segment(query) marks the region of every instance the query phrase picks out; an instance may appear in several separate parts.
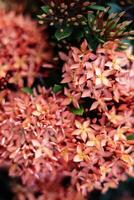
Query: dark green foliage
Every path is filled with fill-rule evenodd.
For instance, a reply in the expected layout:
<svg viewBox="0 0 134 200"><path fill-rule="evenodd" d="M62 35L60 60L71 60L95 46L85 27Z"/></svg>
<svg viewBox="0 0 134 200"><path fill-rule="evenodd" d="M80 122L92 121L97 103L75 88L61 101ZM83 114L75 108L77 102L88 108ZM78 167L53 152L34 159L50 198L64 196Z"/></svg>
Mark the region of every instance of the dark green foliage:
<svg viewBox="0 0 134 200"><path fill-rule="evenodd" d="M130 140L134 140L134 134L132 134L128 136L127 139Z"/></svg>
<svg viewBox="0 0 134 200"><path fill-rule="evenodd" d="M56 93L62 90L63 89L63 85L59 85L55 84L52 89L53 92Z"/></svg>
<svg viewBox="0 0 134 200"><path fill-rule="evenodd" d="M68 37L72 34L73 28L70 26L68 27L64 26L66 27L60 27L60 28L56 30L55 34L55 38L59 41Z"/></svg>
<svg viewBox="0 0 134 200"><path fill-rule="evenodd" d="M84 114L84 109L82 105L81 104L80 108L77 108L71 107L70 110L73 114L81 116Z"/></svg>
<svg viewBox="0 0 134 200"><path fill-rule="evenodd" d="M28 93L32 95L33 93L33 92L32 88L24 87L22 89L23 92Z"/></svg>
<svg viewBox="0 0 134 200"><path fill-rule="evenodd" d="M57 40L58 42L58 47L62 48L63 50L73 44L79 45L82 40L86 38L91 48L95 50L98 45L107 41L110 40L120 39L121 40L133 35L133 31L130 31L128 27L131 22L130 20L124 21L123 18L125 14L120 6L114 3L110 2L108 4L107 0L104 4L95 3L90 1L82 1L78 0L70 1L65 0L64 2L59 0L59 1L47 1L43 1L45 2L40 15L38 15L39 21L42 24L49 24L49 29L53 29L51 38L57 46Z"/></svg>

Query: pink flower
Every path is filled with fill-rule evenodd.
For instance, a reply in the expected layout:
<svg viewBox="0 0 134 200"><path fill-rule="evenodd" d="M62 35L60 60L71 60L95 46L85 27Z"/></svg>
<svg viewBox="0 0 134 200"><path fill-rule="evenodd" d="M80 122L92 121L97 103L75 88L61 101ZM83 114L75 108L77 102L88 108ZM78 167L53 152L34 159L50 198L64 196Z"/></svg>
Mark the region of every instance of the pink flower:
<svg viewBox="0 0 134 200"><path fill-rule="evenodd" d="M96 148L101 150L102 148L101 144L102 142L101 138L102 139L101 137L99 138L100 137L90 136L89 139L86 144L87 147L96 147ZM104 146L105 146L105 145L104 144Z"/></svg>
<svg viewBox="0 0 134 200"><path fill-rule="evenodd" d="M74 158L73 161L76 162L88 161L89 159L89 157L87 153L83 150L82 150L81 146L77 146L77 153Z"/></svg>
<svg viewBox="0 0 134 200"><path fill-rule="evenodd" d="M105 70L107 71L102 72L100 68L95 67L95 75L96 73L95 85L98 86L102 84L103 84L108 87L111 87L112 86L110 82L107 77L108 76L112 73L111 72L110 70Z"/></svg>
<svg viewBox="0 0 134 200"><path fill-rule="evenodd" d="M41 144L38 140L33 139L32 142L33 146L36 148L35 151L35 159L37 159L43 156L43 155L46 156L50 157L52 159L53 158L53 154L52 150L45 145L46 141L46 138L44 141L43 140Z"/></svg>
<svg viewBox="0 0 134 200"><path fill-rule="evenodd" d="M108 117L109 121L113 123L114 124L121 124L123 119L123 116L121 115L116 114L116 110L115 107L111 107L113 108L108 112L106 112L106 116Z"/></svg>
<svg viewBox="0 0 134 200"><path fill-rule="evenodd" d="M81 94L74 94L76 93L71 94L70 90L66 88L64 89L64 93L67 97L63 100L62 104L65 105L69 105L71 103L75 106L73 107L79 108L78 99L79 101L80 95Z"/></svg>
<svg viewBox="0 0 134 200"><path fill-rule="evenodd" d="M63 73L62 77L63 77L62 83L67 83L69 89L72 96L78 94L79 98L78 100L81 101L81 98L87 97L96 100L92 108L101 107L97 105L99 100L94 94L98 92L98 88L100 93L99 97L101 99L99 104L103 104L102 108L106 108L109 103L113 101L119 102L122 97L127 97L129 93L133 98L133 84L132 84L134 77L134 69L133 58L127 55L127 51L117 51L118 43L116 42L108 42L102 46L97 49L96 53L93 57L87 56L92 54L89 48L88 50L86 41L84 41L80 49L74 47L69 51L68 55L68 59L66 59L63 68ZM131 52L128 53L132 56ZM108 101L105 99L109 99ZM106 100L106 102L103 101Z"/></svg>
<svg viewBox="0 0 134 200"><path fill-rule="evenodd" d="M63 99L64 99L61 95L57 96L50 94L50 91L40 90L40 95L36 96L31 96L27 94L20 92L15 93L13 92L9 92L3 97L3 101L1 103L0 113L4 112L0 119L0 144L2 148L0 151L1 158L0 161L0 166L8 165L10 176L20 176L24 185L30 187L34 184L40 179L41 183L44 179L44 176L48 177L47 174L51 173L53 174L56 168L59 166L60 160L62 160L61 150L63 149L62 143L70 136L74 129L74 123L75 117L72 113L68 111L67 107L62 105ZM42 163L42 167L38 164L41 162ZM32 176L32 180L27 177ZM71 148L70 146L69 150L69 152ZM14 165L16 166L14 170Z"/></svg>
<svg viewBox="0 0 134 200"><path fill-rule="evenodd" d="M125 134L129 129L129 127L119 127L116 129L111 131L112 134L113 132L114 137L114 141L122 140L126 140L127 139Z"/></svg>
<svg viewBox="0 0 134 200"><path fill-rule="evenodd" d="M38 93L35 88L32 95L27 94L19 91L15 93L8 90L2 91L0 95L0 166L8 166L10 176L16 176L21 177L22 185L25 190L18 191L18 195L23 194L18 199L22 197L35 198L34 193L38 192L42 199L47 198L51 200L55 198L63 199L72 198L71 194L75 190L85 196L94 189L98 189L105 193L110 188L116 188L120 181L124 181L129 176L134 176L134 141L127 138L134 133L134 92L132 82L134 78L134 71L133 58L125 52L119 52L115 49L119 46L114 42L109 42L98 48L94 56L88 48L85 40L80 49L75 47L70 50L68 55L61 55L65 61L63 68L63 82L68 85L64 89L64 96L60 92L56 94L44 88L38 87ZM78 109L80 104L84 105L84 117L76 116L68 110L71 103ZM70 176L70 189L65 191L61 186L62 181L65 176ZM25 67L23 64L25 57L17 62ZM33 71L29 71L30 78ZM113 66L114 61L118 62Z"/></svg>
<svg viewBox="0 0 134 200"><path fill-rule="evenodd" d="M75 125L77 129L73 131L73 133L71 134L78 136L76 135L80 135L80 136L85 143L88 137L88 135L92 134L93 131L92 128L89 127L90 123L90 121L85 121L82 123L80 123L77 119L75 122Z"/></svg>
<svg viewBox="0 0 134 200"><path fill-rule="evenodd" d="M95 59L96 57L91 51L91 49L89 52L88 47L88 45L86 40L85 39L81 45L80 51L78 48L74 47L72 47L72 54L75 61L75 62L79 62L79 61L83 63L84 62L88 61L90 59Z"/></svg>

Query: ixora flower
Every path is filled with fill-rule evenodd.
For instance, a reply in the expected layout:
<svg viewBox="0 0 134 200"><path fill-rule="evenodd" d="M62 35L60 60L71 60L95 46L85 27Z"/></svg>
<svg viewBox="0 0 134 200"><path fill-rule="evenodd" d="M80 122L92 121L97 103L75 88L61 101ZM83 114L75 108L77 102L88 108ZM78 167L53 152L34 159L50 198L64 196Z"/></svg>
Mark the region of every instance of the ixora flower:
<svg viewBox="0 0 134 200"><path fill-rule="evenodd" d="M21 177L22 182L29 190L38 191L45 190L45 188L40 188L41 183L43 186L46 181L50 183L57 180L57 176L62 178L61 175L65 172L70 174L71 169L67 167L71 159L73 159L72 150L76 144L72 144L72 137L71 133L73 132L75 127L74 124L75 117L62 103L64 98L60 95L57 96L44 89L39 88L40 95L35 90L33 96L22 92L17 92L15 93L8 90L4 90L0 95L2 96L0 104L0 162L0 166L6 166L9 168L9 172L10 176ZM66 156L65 153L65 148L66 150ZM73 163L71 163L72 168ZM66 144L68 141L68 145Z"/></svg>
<svg viewBox="0 0 134 200"><path fill-rule="evenodd" d="M75 124L76 128L73 134L76 140L75 142L77 147L73 160L76 163L77 169L76 171L74 168L75 178L74 184L76 184L77 190L82 192L83 195L87 194L87 190L89 192L93 189L98 189L103 191L101 192L106 192L110 188L116 188L121 180L122 181L127 180L127 175L134 176L134 169L133 171L134 163L134 156L133 152L134 148L134 141L127 140L128 135L131 135L134 131L132 127L125 124L123 125L116 125L111 123L107 117L103 121L98 119L97 123L92 120L88 124L86 120L81 124L76 120ZM83 136L81 130L82 126L86 126L85 135L88 131L88 136L87 134L83 141Z"/></svg>
<svg viewBox="0 0 134 200"><path fill-rule="evenodd" d="M82 44L80 49L76 48L77 47L72 47L68 55L60 54L61 58L66 61L63 67L62 83L66 83L68 85L68 89L66 89L64 95L66 96L66 90L69 94L73 96L74 92L76 97L77 94L77 99L75 99L75 103L70 101L77 108L80 100L86 97L95 101L91 107L91 110L98 108L107 111L107 105L114 101L114 102L118 102L124 99L129 95L129 99L134 97L134 88L132 83L134 80L134 58L130 48L125 51L121 51L117 50L118 45L118 41L111 41L106 43L102 46L99 46L94 55L88 47L86 40Z"/></svg>
<svg viewBox="0 0 134 200"><path fill-rule="evenodd" d="M101 113L101 116L97 116L93 119L78 117L69 111L67 106L63 104L65 97L59 93L54 95L50 90L38 87L38 95L35 89L32 95L21 92L16 92L16 93L6 90L0 93L1 97L0 105L0 166L8 166L10 176L16 176L21 178L23 186L18 187L14 187L17 199L26 199L26 192L29 198L34 199L37 192L41 195L39 199L47 195L51 199L56 199L59 193L59 199L64 197L65 193L63 181L65 177L69 177L69 187L78 192L78 198L76 195L76 200L80 198L79 193L80 193L84 196L95 188L103 191L103 192L107 191L109 187L116 188L120 180L125 180L127 175L134 176L133 166L134 168L134 145L133 147L134 141L126 139L134 132L134 107L132 103L125 107L126 104L123 104L117 108L115 113L115 106L110 110ZM123 116L121 120L116 120L119 116ZM70 189L68 189L67 198L70 194ZM131 119L131 123L128 123L128 118ZM112 116L117 116L113 120ZM47 180L47 185L45 184Z"/></svg>
<svg viewBox="0 0 134 200"><path fill-rule="evenodd" d="M102 192L106 192L109 187L115 188L119 183L127 178L127 175L134 176L134 156L133 152L134 146L133 147L134 141L128 139L134 132L134 106L133 102L134 96L134 88L132 83L132 79L134 82L134 61L132 53L129 49L125 51L121 51L117 50L118 46L118 41L111 41L106 43L102 46L99 46L95 54L88 48L85 40L79 49L75 47L72 47L68 55L60 54L65 62L63 69L63 78L62 82L67 84L64 94L66 96L73 96L74 92L76 97L78 93L77 103L72 101L71 102L77 109L79 103L85 105L85 111L88 110L86 115L90 118L75 119L75 129L72 133L76 145L73 160L76 165L77 171L74 170L75 181L73 182L76 186L78 191L82 191L83 195L94 188L102 190ZM96 113L92 117L92 112Z"/></svg>
<svg viewBox="0 0 134 200"><path fill-rule="evenodd" d="M45 34L45 39L43 39L44 37L43 32L40 27L37 26L36 22L32 21L29 17L25 17L20 14L18 15L13 11L7 13L6 11L2 10L0 10L1 19L0 24L0 78L6 76L6 75L9 70L13 72L13 75L9 82L17 84L21 87L23 86L25 80L26 83L27 81L27 85L30 86L33 84L35 77L37 77L41 76L40 69L41 71L41 67L48 67L52 66L49 64L51 57L51 53L50 48L47 42L47 37Z"/></svg>

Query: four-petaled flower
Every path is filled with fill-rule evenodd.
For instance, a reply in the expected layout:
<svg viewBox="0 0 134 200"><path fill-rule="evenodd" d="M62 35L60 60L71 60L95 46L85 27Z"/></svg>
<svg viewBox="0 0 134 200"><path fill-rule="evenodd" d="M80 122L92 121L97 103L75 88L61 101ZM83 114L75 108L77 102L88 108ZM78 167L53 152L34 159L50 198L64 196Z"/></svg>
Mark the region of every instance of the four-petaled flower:
<svg viewBox="0 0 134 200"><path fill-rule="evenodd" d="M86 154L85 150L83 150L81 146L77 146L77 153L74 157L73 161L76 162L89 161L89 157L87 153Z"/></svg>
<svg viewBox="0 0 134 200"><path fill-rule="evenodd" d="M116 131L115 129L114 140L115 141L122 140L126 140L125 132L126 134L126 131L130 128L126 127L118 127Z"/></svg>
<svg viewBox="0 0 134 200"><path fill-rule="evenodd" d="M101 138L103 137L99 136L90 136L89 139L86 144L87 147L95 147L99 150L103 150L103 146L105 146L106 141Z"/></svg>
<svg viewBox="0 0 134 200"><path fill-rule="evenodd" d="M111 83L107 77L110 75L111 75L111 71L110 70L106 70L102 71L101 68L97 67L95 67L95 75L96 73L95 85L98 86L102 85L102 84L108 87L111 87L112 86Z"/></svg>
<svg viewBox="0 0 134 200"><path fill-rule="evenodd" d="M123 116L121 115L116 114L116 110L115 107L111 107L113 108L108 112L106 112L106 115L110 121L114 124L121 124L123 119Z"/></svg>
<svg viewBox="0 0 134 200"><path fill-rule="evenodd" d="M76 93L77 94L74 93L72 94L69 89L65 88L64 91L64 93L66 96L62 103L64 105L69 105L71 103L75 106L73 107L79 108L79 105L78 100L79 100L81 95Z"/></svg>
<svg viewBox="0 0 134 200"><path fill-rule="evenodd" d="M47 146L46 146L45 142L46 143L45 139L41 144L38 140L32 140L32 143L35 148L34 150L35 154L35 158L37 159L41 157L42 156L48 157L52 159L53 157L54 159L53 155L53 151Z"/></svg>
<svg viewBox="0 0 134 200"><path fill-rule="evenodd" d="M86 141L88 137L88 135L89 135L93 134L93 129L89 127L90 123L90 121L89 120L85 121L82 123L80 123L77 119L75 122L75 125L77 129L73 131L73 133L71 134L78 136L80 136L83 141L86 142Z"/></svg>

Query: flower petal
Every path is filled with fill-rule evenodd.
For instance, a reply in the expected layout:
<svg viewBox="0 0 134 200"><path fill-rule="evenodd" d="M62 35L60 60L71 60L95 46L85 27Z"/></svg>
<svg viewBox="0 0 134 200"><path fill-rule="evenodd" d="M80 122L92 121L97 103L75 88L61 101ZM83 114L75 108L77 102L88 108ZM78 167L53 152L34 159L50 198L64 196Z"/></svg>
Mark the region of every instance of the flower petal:
<svg viewBox="0 0 134 200"><path fill-rule="evenodd" d="M79 162L83 161L82 157L81 157L78 155L76 155L73 160L75 162Z"/></svg>
<svg viewBox="0 0 134 200"><path fill-rule="evenodd" d="M77 120L75 120L75 125L79 130L82 126L82 124Z"/></svg>

